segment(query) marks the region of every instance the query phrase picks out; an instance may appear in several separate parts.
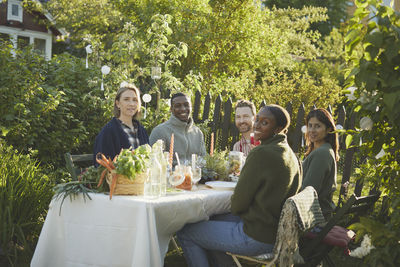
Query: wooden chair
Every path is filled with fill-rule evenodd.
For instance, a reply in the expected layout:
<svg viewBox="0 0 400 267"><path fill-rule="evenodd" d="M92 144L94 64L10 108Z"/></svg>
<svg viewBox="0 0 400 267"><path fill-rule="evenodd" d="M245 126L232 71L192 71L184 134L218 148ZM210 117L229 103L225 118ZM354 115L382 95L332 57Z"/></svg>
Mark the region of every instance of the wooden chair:
<svg viewBox="0 0 400 267"><path fill-rule="evenodd" d="M298 266L318 266L323 260L329 266L334 267L335 265L328 253L335 247L329 240L330 240L329 236L330 232L339 222L346 215L360 216L372 210L375 203L380 198L380 193L376 193L368 196L358 197L354 194L344 203L342 207L338 209L333 216L316 236L314 239L304 239L300 248L300 252L306 263L306 264Z"/></svg>
<svg viewBox="0 0 400 267"><path fill-rule="evenodd" d="M78 175L81 174L84 169L88 167L93 165L93 154L82 154L72 155L68 152L64 154L64 157L66 162L66 166L71 175L72 179L74 180L78 180Z"/></svg>
<svg viewBox="0 0 400 267"><path fill-rule="evenodd" d="M287 199L284 204L280 217L277 236L273 253L268 253L257 256L246 256L227 252L227 254L231 256L238 267L242 266L238 259L244 259L252 262L264 264L270 266L276 263L280 265L287 266L292 265L291 263L303 262L301 257L298 253L298 247L297 245L300 233L307 231L316 225L318 225L325 222L319 205L317 193L313 187L309 186L297 194ZM290 232L289 236L286 235Z"/></svg>

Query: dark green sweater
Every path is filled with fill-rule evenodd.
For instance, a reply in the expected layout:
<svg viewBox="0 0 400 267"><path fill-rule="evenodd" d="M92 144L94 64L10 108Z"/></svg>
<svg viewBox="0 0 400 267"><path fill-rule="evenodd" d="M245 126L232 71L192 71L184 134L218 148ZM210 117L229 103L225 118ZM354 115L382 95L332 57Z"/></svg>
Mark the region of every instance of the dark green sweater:
<svg viewBox="0 0 400 267"><path fill-rule="evenodd" d="M332 200L333 194L336 189L336 177L337 167L335 159L334 151L329 143L325 143L318 148L313 151L307 156L303 162L303 181L302 188L309 186L313 186L317 192L321 209L326 219L329 219L330 215L335 208L335 206Z"/></svg>
<svg viewBox="0 0 400 267"><path fill-rule="evenodd" d="M299 191L301 184L301 167L295 155L287 143L285 134L279 134L269 139L263 141L260 145L251 150L242 169L239 180L231 200L231 205L232 213L241 217L244 223L244 232L252 238L258 241L271 244L275 243L278 224L282 207L286 199Z"/></svg>

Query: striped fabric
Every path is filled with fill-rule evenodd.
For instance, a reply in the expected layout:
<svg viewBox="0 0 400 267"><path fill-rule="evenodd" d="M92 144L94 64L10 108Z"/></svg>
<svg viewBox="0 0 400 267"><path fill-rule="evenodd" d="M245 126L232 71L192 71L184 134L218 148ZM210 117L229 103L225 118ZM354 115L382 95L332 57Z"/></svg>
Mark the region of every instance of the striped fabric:
<svg viewBox="0 0 400 267"><path fill-rule="evenodd" d="M319 225L325 222L325 220L320 207L318 200L318 194L312 186L308 186L303 190L299 193L293 196L288 199L289 203L295 206L298 218L297 217L297 222L298 226L301 231L305 231L308 229L310 229L316 225Z"/></svg>

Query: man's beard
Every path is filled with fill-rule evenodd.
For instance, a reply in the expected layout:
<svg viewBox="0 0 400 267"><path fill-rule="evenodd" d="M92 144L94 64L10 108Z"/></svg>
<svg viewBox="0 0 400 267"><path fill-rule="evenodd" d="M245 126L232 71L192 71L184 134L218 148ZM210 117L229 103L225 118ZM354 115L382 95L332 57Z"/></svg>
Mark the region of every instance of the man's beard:
<svg viewBox="0 0 400 267"><path fill-rule="evenodd" d="M252 128L251 125L250 125L246 123L239 125L238 129L240 133L245 133L251 131ZM243 127L243 126L247 126L248 127Z"/></svg>

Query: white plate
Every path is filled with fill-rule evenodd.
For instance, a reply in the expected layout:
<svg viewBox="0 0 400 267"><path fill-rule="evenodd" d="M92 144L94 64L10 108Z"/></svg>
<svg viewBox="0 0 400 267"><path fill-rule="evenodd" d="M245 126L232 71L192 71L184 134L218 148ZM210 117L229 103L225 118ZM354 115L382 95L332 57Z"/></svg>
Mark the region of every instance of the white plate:
<svg viewBox="0 0 400 267"><path fill-rule="evenodd" d="M222 181L209 181L204 184L214 189L219 190L234 190L235 187L237 183L236 182Z"/></svg>

